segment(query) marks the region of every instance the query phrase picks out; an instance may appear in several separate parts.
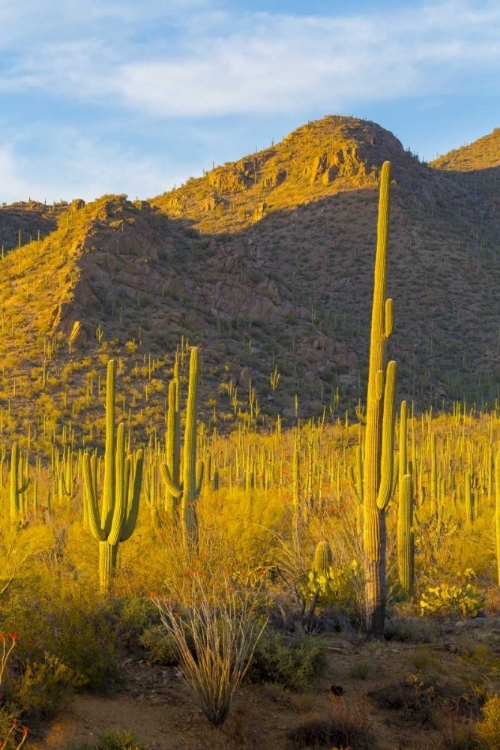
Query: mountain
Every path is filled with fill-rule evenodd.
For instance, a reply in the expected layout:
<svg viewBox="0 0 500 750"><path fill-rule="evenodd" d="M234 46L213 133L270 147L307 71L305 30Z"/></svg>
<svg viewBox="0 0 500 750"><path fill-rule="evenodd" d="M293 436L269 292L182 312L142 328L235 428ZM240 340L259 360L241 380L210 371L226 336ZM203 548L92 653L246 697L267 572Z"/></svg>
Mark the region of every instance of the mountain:
<svg viewBox="0 0 500 750"><path fill-rule="evenodd" d="M218 167L172 191L146 201L129 202L125 196L107 196L87 205L82 201L51 207L26 202L0 208L0 237L5 248L0 289L0 317L3 365L3 409L15 394L17 417L9 416L18 426L50 399L55 421L70 416L81 426L94 407L98 378L109 355L122 358L123 415L139 407L146 432L153 430L153 407L165 402L164 380L168 377L176 345L184 339L202 345L204 364L204 409L219 423L235 424L239 408L248 408L250 377L263 413L295 416L294 397L297 393L302 415L319 415L327 405L337 413L364 399L380 166L388 158L393 164L389 279L388 292L394 298L395 330L389 353L399 362L399 396L416 399L417 407L460 398L482 400L496 397L499 369L500 294L498 144L500 130L429 164L421 163L390 133L374 123L353 118L329 116L299 128L277 144L235 162ZM81 403L78 411L64 403L69 388L77 389ZM277 389L269 381L275 364L281 376Z"/></svg>
<svg viewBox="0 0 500 750"><path fill-rule="evenodd" d="M498 151L490 141L498 139L498 131L479 142L475 173L464 176L460 158L452 171L446 161L423 165L390 133L374 123L343 117L326 117L292 132L282 143L210 173L152 201L167 215L186 219L201 232L214 236L225 233L231 236L233 245L247 246L246 259L253 254L267 271L287 281L292 298L311 314L331 342L343 342L356 354L356 365L347 367L349 372L364 371L371 300L378 175L383 160L389 159L393 166L389 292L395 298L396 328L392 352L399 362L405 394L412 397L482 398L495 394L499 360L498 345L499 239L497 173Z"/></svg>

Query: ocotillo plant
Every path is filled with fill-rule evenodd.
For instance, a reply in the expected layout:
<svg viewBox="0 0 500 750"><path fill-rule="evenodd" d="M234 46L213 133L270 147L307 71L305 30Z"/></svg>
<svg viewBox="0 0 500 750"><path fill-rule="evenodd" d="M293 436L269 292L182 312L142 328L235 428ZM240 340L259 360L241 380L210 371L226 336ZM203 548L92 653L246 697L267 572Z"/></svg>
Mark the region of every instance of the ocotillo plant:
<svg viewBox="0 0 500 750"><path fill-rule="evenodd" d="M196 455L197 451L197 409L199 374L198 348L194 346L191 350L190 361L188 394L183 451L182 483L176 481L166 463L162 464L162 473L168 489L173 496L181 500L181 522L185 544L192 548L196 548L198 535L198 525L196 507L196 502L201 490L203 478L203 462L197 463Z"/></svg>
<svg viewBox="0 0 500 750"><path fill-rule="evenodd" d="M391 171L390 162L385 162L382 166L379 203L373 303L372 312L366 416L365 451L363 486L364 493L363 539L365 564L366 624L368 634L379 638L383 637L385 618L386 596L386 523L385 512L391 496L394 464L394 421L396 378L396 361L390 361L386 366L386 341L393 330L393 307L391 299L386 299L386 277Z"/></svg>
<svg viewBox="0 0 500 750"><path fill-rule="evenodd" d="M138 513L142 479L143 457L143 450L139 449L133 455L125 456L125 428L122 422L115 429L115 393L116 365L115 360L109 360L107 370L105 459L101 507L100 512L97 495L97 459L85 452L84 463L85 500L87 504L87 518L92 535L99 541L99 571L101 592L106 594L110 591L116 565L119 543L128 540L135 529Z"/></svg>

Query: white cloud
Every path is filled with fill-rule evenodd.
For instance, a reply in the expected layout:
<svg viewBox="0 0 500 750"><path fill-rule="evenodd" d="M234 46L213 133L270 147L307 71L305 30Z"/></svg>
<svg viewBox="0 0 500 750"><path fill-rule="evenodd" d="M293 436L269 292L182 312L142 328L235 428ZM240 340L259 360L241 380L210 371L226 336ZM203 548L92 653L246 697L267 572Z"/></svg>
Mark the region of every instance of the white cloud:
<svg viewBox="0 0 500 750"><path fill-rule="evenodd" d="M297 17L285 15L217 10L208 0L105 2L98 0L52 0L49 12L46 3L28 1L26 5L8 0L4 7L2 43L10 47L13 59L0 80L0 90L37 88L85 101L103 100L164 117L208 117L234 114L291 112L328 101L330 109L338 110L357 102L450 91L474 68L490 77L500 72L500 5L496 2L475 2L471 0L447 0L385 13L382 9L371 15ZM21 14L25 15L32 44L14 47ZM27 9L33 12L28 22Z"/></svg>
<svg viewBox="0 0 500 750"><path fill-rule="evenodd" d="M231 0L49 0L0 0L0 92L25 103L22 132L15 132L16 121L3 106L0 115L0 201L29 196L49 200L78 195L88 200L104 192L128 192L132 197L156 194L200 171L203 161L229 152L219 142L234 139L222 117L240 118L238 133L252 116L270 116L300 123L313 111L351 112L373 102L378 103L467 91L497 92L500 78L500 3L496 0L434 0L389 11L382 1L372 13L335 15L335 3L330 14L302 16L237 10ZM202 146L196 165L190 155L192 142ZM155 148L164 152L154 158L148 141L154 130ZM39 110L30 108L30 95L37 93ZM164 147L158 134L165 127Z"/></svg>
<svg viewBox="0 0 500 750"><path fill-rule="evenodd" d="M145 107L155 114L170 117L200 117L233 114L287 112L326 102L337 111L356 102L451 91L474 67L490 76L500 70L500 7L492 6L481 13L472 11L470 3L456 2L425 7L422 14L403 10L391 17L353 17L349 18L319 17L299 18L268 15L243 18L238 25L230 18L226 18L226 26L208 40L196 37L187 39L177 57L170 59L139 60L121 65L115 73L114 85L130 107Z"/></svg>

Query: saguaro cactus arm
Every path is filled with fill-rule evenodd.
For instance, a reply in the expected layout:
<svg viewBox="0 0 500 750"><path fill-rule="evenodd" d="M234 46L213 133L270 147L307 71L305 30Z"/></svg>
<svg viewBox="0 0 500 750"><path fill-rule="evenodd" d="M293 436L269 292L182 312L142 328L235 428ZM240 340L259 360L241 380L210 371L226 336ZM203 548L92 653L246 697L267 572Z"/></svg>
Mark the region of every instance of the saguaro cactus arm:
<svg viewBox="0 0 500 750"><path fill-rule="evenodd" d="M106 537L106 532L103 527L102 529L97 497L96 478L93 474L92 458L86 453L83 459L83 466L85 493L85 500L87 507L87 518L90 530L95 539L99 541L105 541Z"/></svg>
<svg viewBox="0 0 500 750"><path fill-rule="evenodd" d="M175 483L171 475L169 467L166 463L161 463L160 468L161 474L167 488L171 495L177 499L182 496L183 488L182 483Z"/></svg>
<svg viewBox="0 0 500 750"><path fill-rule="evenodd" d="M17 523L21 510L21 501L20 497L27 489L30 483L30 479L26 469L23 480L19 485L19 476L20 468L23 462L20 459L20 455L18 443L16 442L12 444L10 471L10 517L11 523Z"/></svg>
<svg viewBox="0 0 500 750"><path fill-rule="evenodd" d="M394 438L395 416L395 398L397 367L395 361L389 361L387 368L387 374L385 380L385 385L383 401L382 438L381 452L380 485L377 497L377 505L380 510L386 510L394 490L393 482L394 460Z"/></svg>
<svg viewBox="0 0 500 750"><path fill-rule="evenodd" d="M137 522L142 481L144 458L144 452L140 448L133 457L129 457L131 462L131 477L129 486L128 511L122 530L120 537L120 542L127 541L131 536L135 528Z"/></svg>

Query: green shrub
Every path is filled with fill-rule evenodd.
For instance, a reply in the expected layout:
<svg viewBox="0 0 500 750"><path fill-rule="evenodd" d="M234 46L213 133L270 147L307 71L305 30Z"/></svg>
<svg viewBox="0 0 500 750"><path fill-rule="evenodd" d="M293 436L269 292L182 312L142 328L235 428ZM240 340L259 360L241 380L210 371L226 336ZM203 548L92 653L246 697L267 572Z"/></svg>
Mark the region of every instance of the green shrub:
<svg viewBox="0 0 500 750"><path fill-rule="evenodd" d="M11 597L2 615L4 629L8 632L16 631L19 635L16 657L23 663L43 663L47 653L56 658L78 678L82 685L94 690L106 690L110 679L117 680L119 676L118 648L120 636L116 626L116 619L108 602L48 593L39 597L18 595Z"/></svg>
<svg viewBox="0 0 500 750"><path fill-rule="evenodd" d="M154 605L151 601L150 597L145 597L133 595L116 600L117 631L120 637L121 642L133 643L140 642L142 634L151 627L158 623L158 614Z"/></svg>
<svg viewBox="0 0 500 750"><path fill-rule="evenodd" d="M154 663L170 666L176 665L179 663L177 651L174 639L166 630L163 625L155 625L145 630L139 639L140 644L147 650L149 660Z"/></svg>
<svg viewBox="0 0 500 750"><path fill-rule="evenodd" d="M248 680L255 683L266 682L278 683L286 689L298 691L307 689L314 678L320 675L326 664L326 646L322 641L308 637L290 638L267 628L258 643L247 676Z"/></svg>
<svg viewBox="0 0 500 750"><path fill-rule="evenodd" d="M46 653L44 660L40 662L28 662L25 670L15 688L15 700L22 705L23 711L41 718L50 718L67 705L71 698L71 691L81 689L85 684L85 678L79 676L60 661L57 657Z"/></svg>

